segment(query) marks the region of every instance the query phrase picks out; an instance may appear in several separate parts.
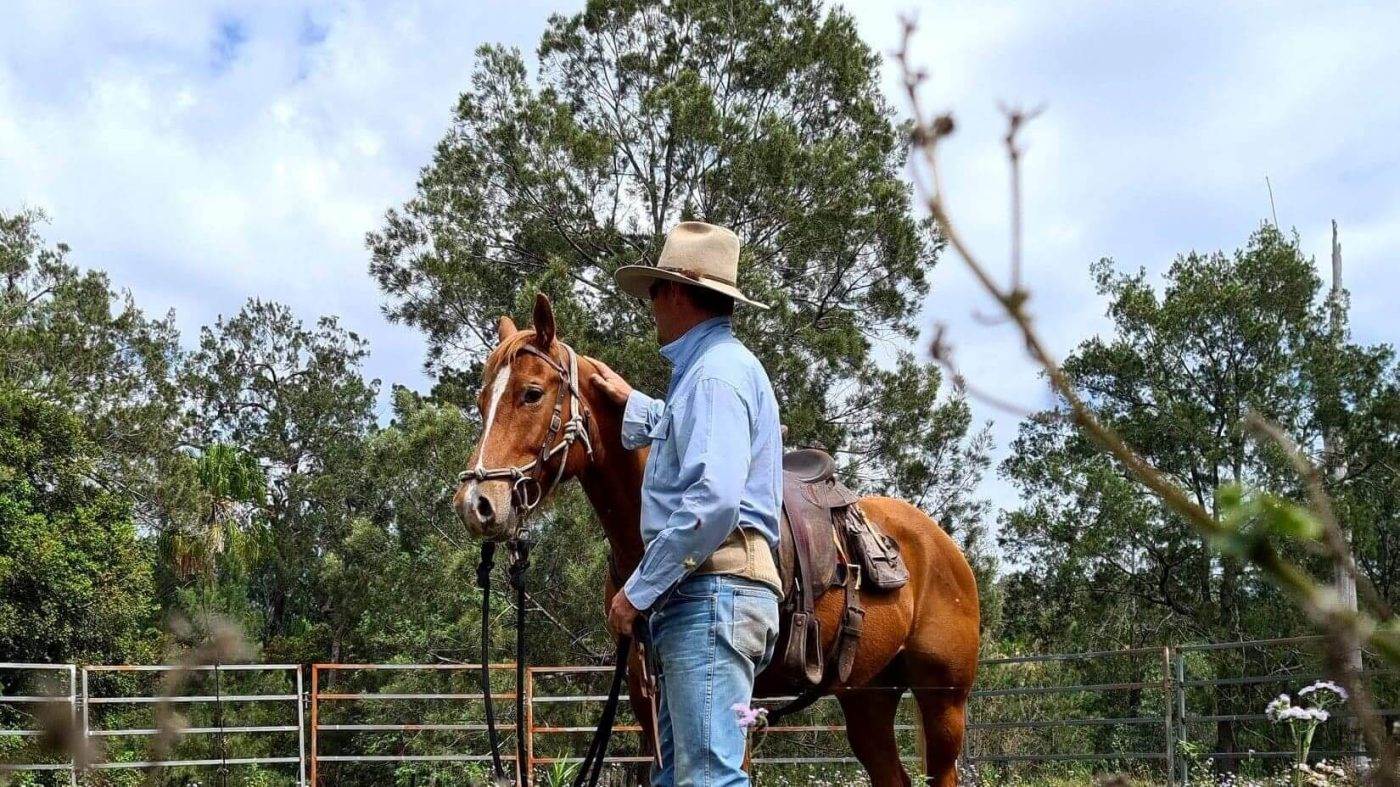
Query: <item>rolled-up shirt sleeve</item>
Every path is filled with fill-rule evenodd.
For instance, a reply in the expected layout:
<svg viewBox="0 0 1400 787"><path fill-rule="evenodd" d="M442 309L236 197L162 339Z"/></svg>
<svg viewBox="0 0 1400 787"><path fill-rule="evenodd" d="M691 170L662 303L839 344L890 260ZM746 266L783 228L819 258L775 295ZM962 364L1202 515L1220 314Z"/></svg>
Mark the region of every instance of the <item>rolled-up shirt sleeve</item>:
<svg viewBox="0 0 1400 787"><path fill-rule="evenodd" d="M666 406L663 400L653 398L634 389L629 396L624 409L621 432L621 441L624 448L632 450L648 445L650 441L649 433L659 420Z"/></svg>
<svg viewBox="0 0 1400 787"><path fill-rule="evenodd" d="M741 498L751 459L752 426L747 404L730 383L710 377L699 381L687 401L670 403L672 423L668 440L673 440L684 488L681 505L673 512L657 536L649 542L639 565L622 589L637 609L648 609L659 596L690 573L720 545L738 523ZM627 410L633 410L633 400L629 399Z"/></svg>

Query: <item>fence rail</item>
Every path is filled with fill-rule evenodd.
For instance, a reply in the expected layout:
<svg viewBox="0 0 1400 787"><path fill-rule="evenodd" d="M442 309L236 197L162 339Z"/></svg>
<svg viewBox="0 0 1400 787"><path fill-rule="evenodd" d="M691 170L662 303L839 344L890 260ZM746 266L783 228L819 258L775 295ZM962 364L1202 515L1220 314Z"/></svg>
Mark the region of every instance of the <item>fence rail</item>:
<svg viewBox="0 0 1400 787"><path fill-rule="evenodd" d="M295 664L220 664L216 665L92 665L81 667L81 733L83 740L106 739L118 747L118 757L105 757L86 766L94 770L128 770L160 768L205 768L226 769L231 766L294 765L296 784L306 785L305 735L302 668ZM101 723L97 717L104 708L156 706L157 715L168 706L179 706L184 713L212 713L212 723L200 725L175 724L169 718L152 726L112 727ZM121 748L124 741L158 736L212 738L217 749L198 756L172 756L155 759L131 758L132 750ZM257 756L228 756L225 739L232 735L243 739L296 735L296 750ZM224 723L225 706L270 706L287 712L283 723ZM227 676L286 678L286 691L252 692L248 686L226 694L222 689ZM197 684L203 677L213 682L213 693L172 693L179 683ZM148 691L140 691L138 675L163 678ZM111 691L98 693L95 682L109 683Z"/></svg>
<svg viewBox="0 0 1400 787"><path fill-rule="evenodd" d="M163 665L0 664L0 717L0 739L40 739L36 708L56 705L89 744L118 747L122 754L86 765L93 770L270 766L288 769L299 786L327 783L325 770L415 763L453 768L490 762L478 664ZM1272 640L983 659L971 701L962 762L975 780L980 771L1036 767L1049 763L1091 763L1151 770L1166 784L1186 784L1192 759L1272 761L1293 756L1261 711L1268 696L1294 690L1318 676L1317 636ZM514 736L523 729L527 770L578 762L603 696L595 678L613 670L605 666L538 666L526 670L524 686L494 685L503 763L515 768ZM763 749L750 760L756 768L856 764L855 758L817 741L845 730L828 696L806 711L806 718L766 729ZM134 756L136 743L173 731L192 740L218 741L217 752L169 754L161 758ZM137 709L169 706L206 718L170 729L159 723L101 724L99 715L131 720ZM638 722L623 717L607 764L645 764ZM81 766L28 753L29 761L0 763L0 772L45 771L66 775L68 785L78 785ZM1394 670L1371 669L1384 716L1400 718L1400 683ZM1341 723L1316 747L1318 756L1349 757L1361 754L1358 738ZM906 696L895 726L903 757L916 766L914 703ZM140 689L140 683L178 671L194 676L175 697L159 685ZM229 753L224 737L261 740L264 751ZM232 708L261 708L259 718L229 721L224 714ZM524 691L525 719L513 719L514 697ZM513 663L489 664L491 675L513 675ZM294 736L297 747L276 744L277 736ZM1238 745L1214 752L1227 736Z"/></svg>
<svg viewBox="0 0 1400 787"><path fill-rule="evenodd" d="M7 676L19 683L28 683L34 678L57 674L62 678L66 676L67 694L36 694L14 695L0 694L0 708L31 708L37 705L67 705L67 723L74 724L77 717L79 702L76 665L67 664L50 664L3 662L0 666L0 675ZM7 772L67 772L69 785L77 785L77 765L71 758L66 762L29 762L12 764L0 763L0 774ZM33 726L17 727L0 721L0 738L40 738L46 731ZM29 718L27 724L33 725L33 713L20 712Z"/></svg>

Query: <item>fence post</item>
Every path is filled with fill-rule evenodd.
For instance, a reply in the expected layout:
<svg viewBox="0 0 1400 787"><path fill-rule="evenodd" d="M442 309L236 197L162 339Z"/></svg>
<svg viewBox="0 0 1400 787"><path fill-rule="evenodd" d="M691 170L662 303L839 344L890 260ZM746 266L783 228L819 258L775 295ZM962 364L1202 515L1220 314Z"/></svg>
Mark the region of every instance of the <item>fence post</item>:
<svg viewBox="0 0 1400 787"><path fill-rule="evenodd" d="M306 787L307 783L306 760L306 746L305 705L307 698L305 694L302 669L299 664L295 671L295 687L297 698L298 755L298 787Z"/></svg>
<svg viewBox="0 0 1400 787"><path fill-rule="evenodd" d="M1168 646L1163 648L1162 657L1163 679L1164 729L1166 782L1169 787L1174 787L1176 780L1174 750L1175 746L1175 732L1173 726L1173 707L1175 703L1173 674L1172 669L1172 648Z"/></svg>
<svg viewBox="0 0 1400 787"><path fill-rule="evenodd" d="M68 723L76 727L78 720L78 693L77 670L76 666L70 664L67 668L69 683L69 714ZM82 747L73 747L70 753L70 776L69 781L70 787L77 787L78 750L86 746L85 739Z"/></svg>
<svg viewBox="0 0 1400 787"><path fill-rule="evenodd" d="M1177 741L1184 744L1188 739L1185 687L1185 653L1179 648L1176 653L1175 666L1175 697L1177 709ZM1179 783L1184 787L1189 784L1189 760L1183 747L1182 755L1178 760L1180 767L1180 774Z"/></svg>
<svg viewBox="0 0 1400 787"><path fill-rule="evenodd" d="M318 787L318 709L319 681L318 668L317 664L312 664L310 679L310 722L309 726L310 738L310 787Z"/></svg>
<svg viewBox="0 0 1400 787"><path fill-rule="evenodd" d="M81 723L81 740L83 765L84 769L95 756L91 748L90 729L89 676L88 667L84 665L81 669L81 688L82 700Z"/></svg>

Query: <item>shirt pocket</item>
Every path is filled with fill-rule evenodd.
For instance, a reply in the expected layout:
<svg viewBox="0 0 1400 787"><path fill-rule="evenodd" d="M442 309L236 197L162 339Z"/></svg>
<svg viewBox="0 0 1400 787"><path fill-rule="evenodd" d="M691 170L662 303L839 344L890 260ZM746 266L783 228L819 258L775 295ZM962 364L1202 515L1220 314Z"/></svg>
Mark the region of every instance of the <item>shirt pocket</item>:
<svg viewBox="0 0 1400 787"><path fill-rule="evenodd" d="M673 412L670 408L666 408L658 419L655 425L653 425L647 433L648 438L652 441L663 441L669 438L671 430L673 418Z"/></svg>
<svg viewBox="0 0 1400 787"><path fill-rule="evenodd" d="M644 478L644 485L650 485L651 480L655 477L658 467L664 462L669 461L669 439L672 431L673 413L668 407L647 433L650 448Z"/></svg>

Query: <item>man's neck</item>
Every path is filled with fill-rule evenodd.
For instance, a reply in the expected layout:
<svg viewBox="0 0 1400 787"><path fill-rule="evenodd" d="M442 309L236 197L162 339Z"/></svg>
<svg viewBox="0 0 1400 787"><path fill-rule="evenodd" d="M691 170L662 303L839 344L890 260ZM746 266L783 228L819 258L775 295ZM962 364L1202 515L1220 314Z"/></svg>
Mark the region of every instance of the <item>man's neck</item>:
<svg viewBox="0 0 1400 787"><path fill-rule="evenodd" d="M692 310L681 315L677 315L675 321L668 321L665 326L658 325L658 337L662 345L669 344L679 339L696 326L719 315L712 314L696 310Z"/></svg>

